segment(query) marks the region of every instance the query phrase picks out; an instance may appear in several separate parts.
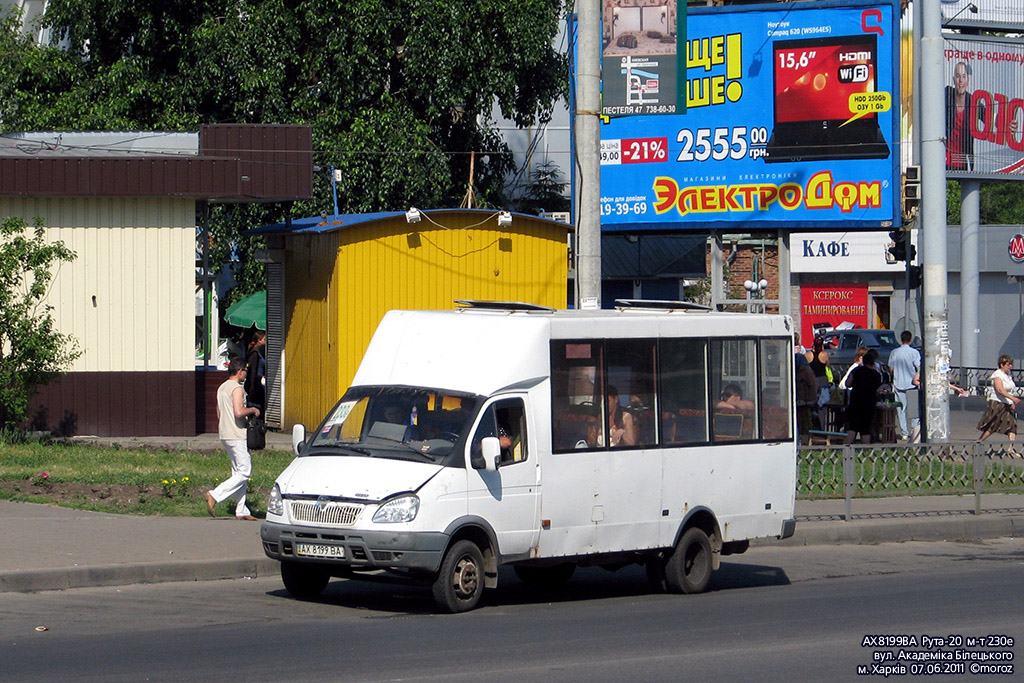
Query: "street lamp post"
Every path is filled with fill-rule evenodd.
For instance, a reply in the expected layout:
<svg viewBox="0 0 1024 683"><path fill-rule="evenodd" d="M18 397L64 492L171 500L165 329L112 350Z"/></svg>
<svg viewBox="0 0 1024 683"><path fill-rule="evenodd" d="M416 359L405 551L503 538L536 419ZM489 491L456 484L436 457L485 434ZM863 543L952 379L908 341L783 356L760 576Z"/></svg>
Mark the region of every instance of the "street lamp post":
<svg viewBox="0 0 1024 683"><path fill-rule="evenodd" d="M748 312L753 312L764 313L766 309L765 303L752 304L752 299L763 300L769 284L767 280L763 278L757 281L751 280L746 280L743 285L747 293L747 306Z"/></svg>

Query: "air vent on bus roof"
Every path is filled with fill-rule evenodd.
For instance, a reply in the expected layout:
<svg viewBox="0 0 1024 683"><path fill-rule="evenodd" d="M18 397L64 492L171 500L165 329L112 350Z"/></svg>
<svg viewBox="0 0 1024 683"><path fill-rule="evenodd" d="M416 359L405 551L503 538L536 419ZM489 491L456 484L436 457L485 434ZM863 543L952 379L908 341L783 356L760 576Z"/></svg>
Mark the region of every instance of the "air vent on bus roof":
<svg viewBox="0 0 1024 683"><path fill-rule="evenodd" d="M464 308L491 310L522 311L530 311L555 312L553 308L522 302L496 301L466 300L456 300L453 302ZM455 310L462 310L458 308Z"/></svg>
<svg viewBox="0 0 1024 683"><path fill-rule="evenodd" d="M617 299L614 304L617 308L640 309L675 310L692 310L711 311L711 307L691 302L682 301L660 300L633 300Z"/></svg>

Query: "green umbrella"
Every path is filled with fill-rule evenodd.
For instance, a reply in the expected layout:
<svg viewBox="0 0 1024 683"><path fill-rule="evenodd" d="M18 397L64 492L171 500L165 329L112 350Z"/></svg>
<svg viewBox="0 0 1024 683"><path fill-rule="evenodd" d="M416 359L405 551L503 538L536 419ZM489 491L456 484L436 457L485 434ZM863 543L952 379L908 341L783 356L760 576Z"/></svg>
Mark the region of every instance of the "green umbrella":
<svg viewBox="0 0 1024 683"><path fill-rule="evenodd" d="M233 325L246 328L254 325L261 330L267 330L266 319L266 291L259 291L240 300L228 307L225 316L226 321Z"/></svg>

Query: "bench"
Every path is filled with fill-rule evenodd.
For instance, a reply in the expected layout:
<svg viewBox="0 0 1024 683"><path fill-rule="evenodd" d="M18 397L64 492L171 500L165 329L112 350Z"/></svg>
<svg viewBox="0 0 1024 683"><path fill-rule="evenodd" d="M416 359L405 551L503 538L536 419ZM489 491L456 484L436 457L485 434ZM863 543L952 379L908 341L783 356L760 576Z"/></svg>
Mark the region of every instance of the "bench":
<svg viewBox="0 0 1024 683"><path fill-rule="evenodd" d="M808 445L815 445L818 440L822 441L822 445L831 446L835 441L837 445L844 443L847 432L818 430L808 430Z"/></svg>

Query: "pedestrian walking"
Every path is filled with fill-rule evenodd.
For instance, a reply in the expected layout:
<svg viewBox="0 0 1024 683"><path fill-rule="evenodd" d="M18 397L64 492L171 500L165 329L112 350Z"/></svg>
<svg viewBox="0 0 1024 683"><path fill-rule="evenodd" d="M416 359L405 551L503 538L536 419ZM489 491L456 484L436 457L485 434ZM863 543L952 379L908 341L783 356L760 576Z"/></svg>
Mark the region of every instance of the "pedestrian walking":
<svg viewBox="0 0 1024 683"><path fill-rule="evenodd" d="M246 417L260 415L260 409L254 406L247 407L243 385L247 373L245 359L235 358L230 361L228 366L229 378L218 387L216 408L219 426L219 436L222 444L229 456L232 475L213 490L206 492L205 497L208 513L215 518L215 504L232 497L236 500L235 517L241 520L256 520L246 505L247 484L251 475L251 458L248 450L246 436Z"/></svg>
<svg viewBox="0 0 1024 683"><path fill-rule="evenodd" d="M910 345L914 335L906 330L901 333L901 346L890 353L888 364L893 374L893 384L894 398L898 404L897 409L898 424L900 432L900 439L907 440L915 432L919 422L919 417L913 417L908 425L908 392L918 389L920 382L921 354ZM917 400L915 396L912 400Z"/></svg>
<svg viewBox="0 0 1024 683"><path fill-rule="evenodd" d="M978 431L983 431L977 442L985 441L992 433L1005 433L1011 443L1007 454L1015 458L1023 457L1013 449L1016 432L1016 409L1021 400L1016 394L1014 381L1010 375L1014 362L1012 357L1006 354L999 356L996 369L990 377L991 385L987 391L987 408L977 426Z"/></svg>

